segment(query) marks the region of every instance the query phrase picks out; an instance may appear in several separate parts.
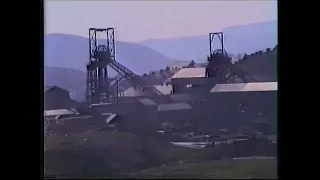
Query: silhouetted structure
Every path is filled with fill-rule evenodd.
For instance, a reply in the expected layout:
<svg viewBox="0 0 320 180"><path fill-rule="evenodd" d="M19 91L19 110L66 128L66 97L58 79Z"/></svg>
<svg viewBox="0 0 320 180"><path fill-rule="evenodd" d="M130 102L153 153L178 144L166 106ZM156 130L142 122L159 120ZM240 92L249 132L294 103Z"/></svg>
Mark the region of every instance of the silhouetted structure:
<svg viewBox="0 0 320 180"><path fill-rule="evenodd" d="M108 69L107 67L110 62L115 60L115 51L114 32L114 28L101 29L89 28L89 61L87 65L87 98L89 102L93 102L97 103L104 102L108 102L110 95L109 90L108 73ZM102 33L106 39L98 39Z"/></svg>
<svg viewBox="0 0 320 180"><path fill-rule="evenodd" d="M228 67L230 62L231 64L231 58L227 56L227 53L224 47L224 36L222 32L218 32L216 33L209 33L209 41L210 53L207 60L208 60L208 64L206 70L206 77L219 77L224 75L225 73L226 72L221 72L225 69L228 64ZM215 47L216 43L215 39L217 39L219 41L220 47L218 48Z"/></svg>
<svg viewBox="0 0 320 180"><path fill-rule="evenodd" d="M87 97L88 101L92 103L96 103L109 102L110 98L110 84L108 81L108 73L107 66L108 66L115 70L119 75L125 79L130 81L137 88L143 92L148 95L162 95L162 93L152 86L150 85L139 76L134 73L124 66L115 60L115 39L114 28L101 29L91 28L89 30L89 42L90 54L89 56L90 60L87 66ZM105 34L106 39L98 40L96 35L99 33Z"/></svg>
<svg viewBox="0 0 320 180"><path fill-rule="evenodd" d="M57 86L45 86L44 89L44 109L48 110L59 109L71 108L75 108L79 107L79 103L74 100L70 98L70 92Z"/></svg>
<svg viewBox="0 0 320 180"><path fill-rule="evenodd" d="M236 78L240 78L242 82L258 82L257 80L238 66L232 64L231 59L232 59L227 53L224 46L224 35L221 31L217 33L210 33L209 36L210 50L210 54L208 57L208 63L206 71L206 77L210 77L208 78L214 77L218 78L220 84L221 83L234 83ZM215 49L214 45L215 41L214 40L217 36L221 46L217 49Z"/></svg>

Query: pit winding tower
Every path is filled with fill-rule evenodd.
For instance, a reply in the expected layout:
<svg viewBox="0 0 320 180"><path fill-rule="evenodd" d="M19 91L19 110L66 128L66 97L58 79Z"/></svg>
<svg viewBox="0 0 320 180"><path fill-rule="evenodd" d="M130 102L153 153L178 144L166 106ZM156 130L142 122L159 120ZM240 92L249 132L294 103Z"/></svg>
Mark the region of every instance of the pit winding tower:
<svg viewBox="0 0 320 180"><path fill-rule="evenodd" d="M138 75L134 73L120 63L116 61L115 50L115 32L114 28L99 29L95 28L89 28L89 61L87 64L87 99L89 103L99 103L110 102L111 92L110 88L114 88L114 83L112 83L108 77L108 67L110 67L118 73L117 78L120 77L132 83L138 90L142 91L145 95L149 96L156 95L163 95L160 91L145 81ZM118 94L115 95L118 96Z"/></svg>

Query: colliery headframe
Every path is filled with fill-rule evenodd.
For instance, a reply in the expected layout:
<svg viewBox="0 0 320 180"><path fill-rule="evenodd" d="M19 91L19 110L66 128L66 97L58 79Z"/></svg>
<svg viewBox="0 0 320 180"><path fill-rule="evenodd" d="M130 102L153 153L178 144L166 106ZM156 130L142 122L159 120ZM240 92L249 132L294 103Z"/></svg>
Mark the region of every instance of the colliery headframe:
<svg viewBox="0 0 320 180"><path fill-rule="evenodd" d="M147 96L164 95L160 90L151 85L142 78L121 64L116 60L115 29L111 28L100 29L94 28L89 28L89 61L87 64L87 101L90 103L100 103L111 102L110 98L115 97L117 100L119 95L118 88L119 82L123 80L128 80L137 89ZM210 53L208 57L208 64L206 70L205 77L210 78L215 78L217 83L230 83L235 82L236 77L240 78L244 82L253 81L247 78L253 79L250 75L243 70L235 66L231 62L231 58L226 51L224 45L224 35L221 31L215 33L209 33L209 41ZM110 68L116 71L118 75L111 78L108 73ZM168 102L172 101L172 99L168 98Z"/></svg>
<svg viewBox="0 0 320 180"><path fill-rule="evenodd" d="M165 80L165 85L152 85L140 76L136 74L116 60L115 28L109 28L101 29L89 28L89 60L86 65L87 69L87 87L86 92L87 102L82 105L76 105L70 98L67 91L60 90L57 94L58 88L53 88L46 92L46 99L61 99L63 93L66 100L55 104L50 110L76 108L76 113L66 114L64 109L58 112L63 114L52 113L54 117L58 117L57 125L70 123L70 127L73 127L75 122L84 129L90 124L109 124L110 120L105 118L114 119L119 118L123 128L138 131L154 131L164 122L168 122L182 126L186 122L195 122L200 130L209 133L219 132L220 129L231 129L235 130L253 119L260 121L276 121L277 107L277 82L260 82L239 66L233 63L224 46L224 34L221 32L209 34L209 53L206 67L198 67L193 63L189 63L183 67L163 70L167 73L172 71L170 78ZM134 88L140 91L141 95L119 97L119 84L123 81L130 82ZM117 72L117 76L110 77L111 70ZM70 104L69 108L60 104Z"/></svg>
<svg viewBox="0 0 320 180"><path fill-rule="evenodd" d="M115 49L114 32L114 28L101 29L89 28L89 61L87 64L87 100L90 102L103 102L107 101L110 96L109 85L108 68L108 64L115 60ZM104 37L107 39L98 39Z"/></svg>
<svg viewBox="0 0 320 180"><path fill-rule="evenodd" d="M220 84L221 83L234 83L237 78L241 80L241 81L245 83L250 82L258 82L258 80L256 79L244 70L235 64L233 64L231 60L232 60L231 56L229 56L225 48L224 43L224 36L223 32L217 32L213 33L209 33L209 41L210 53L208 57L207 58L208 63L206 71L206 76L209 77L213 77L218 78Z"/></svg>
<svg viewBox="0 0 320 180"><path fill-rule="evenodd" d="M93 103L99 103L110 102L111 92L111 88L115 86L109 86L116 83L109 82L112 80L108 76L108 66L110 67L118 73L118 78L114 78L116 82L121 77L125 79L130 81L135 87L142 91L146 94L151 95L163 95L160 91L150 85L139 76L118 62L116 61L115 52L115 28L110 28L102 29L90 28L89 31L89 62L87 65L87 98L88 102ZM115 96L118 96L118 93L115 93Z"/></svg>
<svg viewBox="0 0 320 180"><path fill-rule="evenodd" d="M224 43L224 36L223 32L216 32L214 33L209 33L209 39L210 51L210 55L216 54L218 53L222 53L220 54L225 55L227 54L225 50ZM218 40L221 46L220 48L215 48L215 44L214 43Z"/></svg>

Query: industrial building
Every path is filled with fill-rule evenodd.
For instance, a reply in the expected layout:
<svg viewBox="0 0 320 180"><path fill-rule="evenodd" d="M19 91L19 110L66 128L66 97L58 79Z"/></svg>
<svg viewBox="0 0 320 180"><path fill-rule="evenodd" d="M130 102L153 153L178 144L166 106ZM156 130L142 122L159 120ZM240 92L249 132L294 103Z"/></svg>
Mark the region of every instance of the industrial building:
<svg viewBox="0 0 320 180"><path fill-rule="evenodd" d="M119 92L119 97L133 97L142 96L146 96L146 94L139 89L134 86L132 86L126 89L121 92ZM166 95L172 94L173 92L172 86L170 85L153 85L154 89L155 88L163 94Z"/></svg>
<svg viewBox="0 0 320 180"><path fill-rule="evenodd" d="M70 92L64 89L57 86L45 86L44 89L44 109L47 110L62 109L77 108L81 105L78 102L70 98Z"/></svg>
<svg viewBox="0 0 320 180"><path fill-rule="evenodd" d="M206 68L200 67L196 68L185 68L181 69L170 78L172 80L168 83L172 84L173 94L186 93L201 93L206 92L210 89L207 89L211 87L218 82L216 78L208 78L206 75Z"/></svg>
<svg viewBox="0 0 320 180"><path fill-rule="evenodd" d="M277 123L277 82L267 82L265 83L253 83L219 84L215 85L207 96L207 101L198 104L194 112L201 115L199 124L202 124L201 130L205 132L217 132L221 129L228 129L231 131L236 131L240 127L248 122L254 122L252 121L260 122Z"/></svg>
<svg viewBox="0 0 320 180"><path fill-rule="evenodd" d="M146 135L151 133L155 133L162 123L166 122L178 126L183 126L187 123L195 123L198 131L204 132L213 135L219 133L221 129L226 129L230 132L235 132L243 126L252 121L263 122L276 122L277 118L277 82L261 82L257 80L239 66L234 66L228 61L230 60L223 47L214 52L211 46L213 36L218 35L223 43L222 33L210 33L210 54L207 67L197 67L193 61L187 62L176 62L166 68L173 69L176 73L161 85L163 79L155 84L149 83L145 78L134 73L124 66L115 60L115 49L114 28L100 29L90 28L89 32L90 36L90 59L87 65L87 103L91 104L86 107L77 107L78 118L88 116L92 119L97 118L96 125L108 124L105 114L115 114L113 123L122 131L128 131ZM49 107L52 109L66 109L75 108L76 105L71 103L69 93L61 88L56 87L47 90L46 101L57 103ZM98 44L96 37L96 33L106 32L107 36L107 41L99 41L99 43L104 42L108 44ZM108 78L108 68L112 67L119 75L116 80ZM133 84L123 89L116 88L115 95L112 90L122 82ZM241 83L236 83L232 80L237 78ZM260 75L268 76L268 72ZM76 121L67 121L76 123ZM119 77L122 81L118 80Z"/></svg>

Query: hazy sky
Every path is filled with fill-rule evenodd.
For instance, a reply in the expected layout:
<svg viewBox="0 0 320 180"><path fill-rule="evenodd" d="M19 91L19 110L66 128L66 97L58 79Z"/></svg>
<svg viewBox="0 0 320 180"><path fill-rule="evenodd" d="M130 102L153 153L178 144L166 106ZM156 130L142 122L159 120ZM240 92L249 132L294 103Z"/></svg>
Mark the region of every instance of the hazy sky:
<svg viewBox="0 0 320 180"><path fill-rule="evenodd" d="M45 33L62 33L79 35L88 37L88 28L92 27L97 28L115 27L116 31L116 39L119 40L131 42L149 39L201 35L211 32L221 31L225 27L273 20L277 19L277 1L265 1L261 0L253 1L228 0L220 1L195 1L197 0L189 1L130 1L82 1L78 0L68 1L46 0L45 5Z"/></svg>

